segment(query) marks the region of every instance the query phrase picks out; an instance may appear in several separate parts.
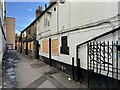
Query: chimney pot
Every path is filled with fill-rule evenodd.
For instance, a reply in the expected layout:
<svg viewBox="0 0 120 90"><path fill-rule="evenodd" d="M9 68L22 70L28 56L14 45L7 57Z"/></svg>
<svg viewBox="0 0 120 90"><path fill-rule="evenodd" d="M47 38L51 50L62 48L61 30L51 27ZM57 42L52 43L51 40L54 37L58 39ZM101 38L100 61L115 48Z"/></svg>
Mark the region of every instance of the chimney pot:
<svg viewBox="0 0 120 90"><path fill-rule="evenodd" d="M47 4L45 4L45 10L47 8Z"/></svg>
<svg viewBox="0 0 120 90"><path fill-rule="evenodd" d="M36 17L38 17L41 13L42 15L43 10L42 12L42 6L38 6L38 8L35 13L36 13Z"/></svg>
<svg viewBox="0 0 120 90"><path fill-rule="evenodd" d="M41 11L42 11L42 6L38 6L38 10Z"/></svg>

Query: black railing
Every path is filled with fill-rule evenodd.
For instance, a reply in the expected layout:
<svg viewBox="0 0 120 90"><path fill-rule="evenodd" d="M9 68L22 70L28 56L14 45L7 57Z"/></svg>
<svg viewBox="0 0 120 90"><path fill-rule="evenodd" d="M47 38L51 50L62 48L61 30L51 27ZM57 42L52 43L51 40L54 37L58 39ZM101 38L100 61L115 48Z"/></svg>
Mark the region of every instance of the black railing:
<svg viewBox="0 0 120 90"><path fill-rule="evenodd" d="M119 45L118 46L118 41L114 43L113 41L110 45L110 42L108 41L109 42L104 42L92 41L87 44L88 50L86 51L88 51L87 55L88 69L89 73L88 71L88 87L93 88L104 87L109 88L109 87L113 88L117 87L116 88L120 87L120 68L119 63L120 65L119 57L120 59L119 54L120 50L118 49ZM105 84L101 86L102 82L103 84L105 81ZM104 76L106 78L103 80ZM111 85L110 83L112 82L113 84ZM101 81L102 79L103 81Z"/></svg>
<svg viewBox="0 0 120 90"><path fill-rule="evenodd" d="M108 83L110 79L108 79L109 77L113 79L111 80L116 80L116 82L112 82L111 86L115 87L120 86L119 74L120 74L119 66L118 64L120 63L118 58L120 46L118 45L118 41L116 42L105 42L105 41L103 42L99 41L101 42L96 42L97 40L113 33L120 30L120 27L119 27L117 28L116 28L112 30L95 37L86 41L82 43L77 45L76 48L76 59L77 63L79 60L81 63L81 58L77 56L79 56L79 54L80 51L79 50L82 46L87 45L87 47L88 51L86 51L87 53L87 60L92 60L92 62L87 62L88 66L89 64L88 71L89 71L88 76L88 87L91 87L92 86L94 89L95 85L94 85L95 83L100 84L97 86L101 87L103 85L101 80L100 80L102 76L107 76L106 83L105 87L108 87L107 81ZM82 81L81 73L81 69L80 64L77 64L77 67L80 69L77 69L77 77L80 77L77 79L81 79ZM94 73L97 73L99 77L95 78L94 75ZM107 72L106 75L103 75L102 72L103 70ZM116 54L114 52L116 51L112 48L115 48L115 46L117 51ZM96 80L99 82L92 82ZM114 66L114 62L116 66L115 68ZM89 79L93 78L92 79L92 80ZM106 79L102 78L104 79L103 81ZM116 60L117 62L114 61ZM109 75L112 74L111 76ZM107 51L106 49L107 47ZM116 73L116 77L115 75ZM114 83L114 85L112 84ZM91 85L89 85L90 83ZM115 57L117 58L114 58Z"/></svg>

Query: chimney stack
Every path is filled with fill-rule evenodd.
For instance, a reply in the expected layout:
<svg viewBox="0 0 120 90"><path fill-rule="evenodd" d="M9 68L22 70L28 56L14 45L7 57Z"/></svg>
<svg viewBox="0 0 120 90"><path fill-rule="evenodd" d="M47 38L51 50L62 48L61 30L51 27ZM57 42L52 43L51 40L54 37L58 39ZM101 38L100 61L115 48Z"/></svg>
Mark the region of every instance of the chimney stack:
<svg viewBox="0 0 120 90"><path fill-rule="evenodd" d="M42 11L42 6L38 6L38 10L41 11Z"/></svg>
<svg viewBox="0 0 120 90"><path fill-rule="evenodd" d="M38 9L36 11L36 19L41 13L42 15L43 10L42 12L42 6L38 6Z"/></svg>

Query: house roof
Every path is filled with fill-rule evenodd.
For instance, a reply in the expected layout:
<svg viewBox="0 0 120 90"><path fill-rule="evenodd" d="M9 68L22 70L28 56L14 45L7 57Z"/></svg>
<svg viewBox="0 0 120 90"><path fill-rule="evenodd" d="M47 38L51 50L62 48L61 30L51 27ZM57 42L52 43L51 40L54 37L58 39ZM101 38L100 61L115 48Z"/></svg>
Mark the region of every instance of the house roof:
<svg viewBox="0 0 120 90"><path fill-rule="evenodd" d="M54 2L48 6L45 11L41 12L43 13L41 14L29 25L22 31L20 32L22 33L32 26L32 24L33 26L35 22L36 24L36 21L46 13L51 7L57 3L58 2Z"/></svg>

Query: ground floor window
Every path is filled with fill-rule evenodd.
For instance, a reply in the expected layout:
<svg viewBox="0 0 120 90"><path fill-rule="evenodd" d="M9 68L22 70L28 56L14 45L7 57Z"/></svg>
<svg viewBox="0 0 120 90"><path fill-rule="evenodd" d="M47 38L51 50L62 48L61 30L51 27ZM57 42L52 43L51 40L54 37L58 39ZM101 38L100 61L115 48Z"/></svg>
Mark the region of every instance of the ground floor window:
<svg viewBox="0 0 120 90"><path fill-rule="evenodd" d="M63 36L62 38L61 36L61 42L60 53L63 54L69 55L69 49L68 44L68 40L67 36Z"/></svg>
<svg viewBox="0 0 120 90"><path fill-rule="evenodd" d="M48 39L44 39L43 41L42 39L42 47L41 48L43 49L41 49L43 53L48 53Z"/></svg>
<svg viewBox="0 0 120 90"><path fill-rule="evenodd" d="M51 42L51 53L54 55L58 55L58 39L52 39Z"/></svg>

